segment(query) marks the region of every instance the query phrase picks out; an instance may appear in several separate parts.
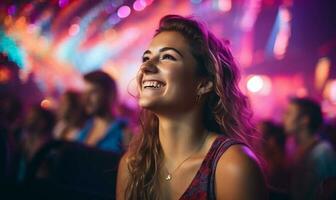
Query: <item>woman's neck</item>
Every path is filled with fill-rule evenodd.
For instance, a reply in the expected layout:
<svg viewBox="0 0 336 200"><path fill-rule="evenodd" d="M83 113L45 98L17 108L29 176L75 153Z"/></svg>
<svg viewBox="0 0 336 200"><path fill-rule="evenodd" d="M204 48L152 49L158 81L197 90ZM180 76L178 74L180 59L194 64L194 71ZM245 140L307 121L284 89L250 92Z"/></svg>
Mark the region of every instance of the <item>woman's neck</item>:
<svg viewBox="0 0 336 200"><path fill-rule="evenodd" d="M189 113L184 115L172 118L166 118L159 115L159 137L161 145L163 150L164 156L166 161L179 161L184 159L191 154L195 152L197 148L200 150L200 147L204 142L207 132L203 125L202 119L200 114L196 113Z"/></svg>

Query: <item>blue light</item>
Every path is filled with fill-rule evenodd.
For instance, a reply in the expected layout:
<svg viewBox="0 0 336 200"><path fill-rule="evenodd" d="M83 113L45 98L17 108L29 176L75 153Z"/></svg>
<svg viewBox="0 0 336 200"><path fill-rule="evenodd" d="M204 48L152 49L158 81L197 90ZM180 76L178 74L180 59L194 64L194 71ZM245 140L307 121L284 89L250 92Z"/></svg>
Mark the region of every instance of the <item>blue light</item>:
<svg viewBox="0 0 336 200"><path fill-rule="evenodd" d="M25 64L24 61L25 56L25 52L21 49L19 47L16 43L11 37L7 36L5 32L0 28L0 52L2 52L8 55L9 60L16 63L21 69L23 68Z"/></svg>

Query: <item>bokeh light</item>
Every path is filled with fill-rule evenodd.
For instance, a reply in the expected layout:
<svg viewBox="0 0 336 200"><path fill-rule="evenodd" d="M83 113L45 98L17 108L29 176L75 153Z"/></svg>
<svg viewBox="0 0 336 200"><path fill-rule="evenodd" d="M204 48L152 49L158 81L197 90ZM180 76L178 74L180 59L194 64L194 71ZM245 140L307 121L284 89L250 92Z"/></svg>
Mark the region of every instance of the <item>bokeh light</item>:
<svg viewBox="0 0 336 200"><path fill-rule="evenodd" d="M118 9L117 13L118 17L123 18L125 18L129 16L131 12L131 10L129 6L122 6Z"/></svg>
<svg viewBox="0 0 336 200"><path fill-rule="evenodd" d="M137 11L141 11L145 9L146 5L147 5L145 1L137 0L133 3L133 9Z"/></svg>
<svg viewBox="0 0 336 200"><path fill-rule="evenodd" d="M5 67L1 67L0 65L0 84L3 84L9 81L10 79L11 74L10 70Z"/></svg>
<svg viewBox="0 0 336 200"><path fill-rule="evenodd" d="M52 108L52 101L48 98L42 100L40 106L41 104L41 107L45 109L49 109Z"/></svg>
<svg viewBox="0 0 336 200"><path fill-rule="evenodd" d="M80 31L80 26L77 24L72 24L69 29L68 33L70 36L74 36L78 34Z"/></svg>
<svg viewBox="0 0 336 200"><path fill-rule="evenodd" d="M246 86L249 92L253 93L257 93L261 94L266 95L270 93L271 85L271 80L267 76L259 75L251 75L247 78L247 82Z"/></svg>

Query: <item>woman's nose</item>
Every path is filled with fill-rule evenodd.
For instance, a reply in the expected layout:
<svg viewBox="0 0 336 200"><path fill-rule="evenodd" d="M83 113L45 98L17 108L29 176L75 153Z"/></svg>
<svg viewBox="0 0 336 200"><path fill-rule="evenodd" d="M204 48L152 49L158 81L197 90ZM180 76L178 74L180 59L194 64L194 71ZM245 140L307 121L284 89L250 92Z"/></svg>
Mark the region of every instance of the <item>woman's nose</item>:
<svg viewBox="0 0 336 200"><path fill-rule="evenodd" d="M156 63L155 64L154 60L148 60L142 64L140 68L141 72L146 73L154 73L158 72L158 69Z"/></svg>

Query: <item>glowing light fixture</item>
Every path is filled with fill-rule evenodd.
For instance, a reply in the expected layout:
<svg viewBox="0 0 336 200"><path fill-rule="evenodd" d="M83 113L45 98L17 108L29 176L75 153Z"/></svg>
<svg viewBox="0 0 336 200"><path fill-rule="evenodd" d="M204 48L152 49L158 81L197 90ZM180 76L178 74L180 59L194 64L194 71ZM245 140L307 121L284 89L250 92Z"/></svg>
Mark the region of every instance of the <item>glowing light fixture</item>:
<svg viewBox="0 0 336 200"><path fill-rule="evenodd" d="M291 33L291 28L290 24L291 18L291 14L288 8L282 7L279 8L278 18L277 16L279 30L276 36L273 51L273 53L276 59L280 59L284 58L288 44Z"/></svg>
<svg viewBox="0 0 336 200"><path fill-rule="evenodd" d="M271 83L270 79L266 76L258 75L253 75L249 76L247 81L247 85L246 85L249 92L253 93L268 94L269 94L271 87Z"/></svg>
<svg viewBox="0 0 336 200"><path fill-rule="evenodd" d="M231 0L219 0L218 2L218 6L219 10L224 11L222 12L227 12L231 10L232 6L232 4Z"/></svg>
<svg viewBox="0 0 336 200"><path fill-rule="evenodd" d="M129 16L131 12L131 10L129 6L122 6L118 9L117 13L118 17L123 18L125 18Z"/></svg>
<svg viewBox="0 0 336 200"><path fill-rule="evenodd" d="M137 0L133 3L133 9L137 11L141 11L144 10L144 9L146 6L147 5L145 1Z"/></svg>
<svg viewBox="0 0 336 200"><path fill-rule="evenodd" d="M42 108L46 109L50 109L52 106L52 101L49 99L47 98L42 100L40 105L41 105Z"/></svg>

